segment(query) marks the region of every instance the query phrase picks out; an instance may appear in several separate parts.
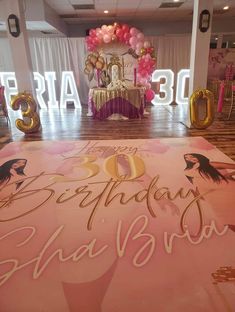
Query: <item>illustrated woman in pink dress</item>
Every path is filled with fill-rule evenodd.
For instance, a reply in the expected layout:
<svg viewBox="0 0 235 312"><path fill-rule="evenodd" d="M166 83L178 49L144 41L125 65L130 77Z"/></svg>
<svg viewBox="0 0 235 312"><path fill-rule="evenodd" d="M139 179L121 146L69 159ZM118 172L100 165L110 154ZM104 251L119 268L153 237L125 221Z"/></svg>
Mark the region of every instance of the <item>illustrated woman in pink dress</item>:
<svg viewBox="0 0 235 312"><path fill-rule="evenodd" d="M218 221L225 225L230 225L231 229L235 230L235 202L234 198L235 186L235 164L231 163L217 162L211 161L203 155L194 153L186 154L185 153L184 158L186 163L186 167L184 170L185 174L188 179L197 189L200 194L206 194L203 197L204 200L211 205L214 217Z"/></svg>

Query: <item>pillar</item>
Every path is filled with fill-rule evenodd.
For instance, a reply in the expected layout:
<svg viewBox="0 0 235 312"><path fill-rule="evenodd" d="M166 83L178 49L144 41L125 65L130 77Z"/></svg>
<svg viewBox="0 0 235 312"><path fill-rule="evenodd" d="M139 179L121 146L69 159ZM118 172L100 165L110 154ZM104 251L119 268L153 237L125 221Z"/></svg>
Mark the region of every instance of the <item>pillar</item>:
<svg viewBox="0 0 235 312"><path fill-rule="evenodd" d="M194 0L193 19L192 33L191 44L190 67L189 92L189 98L195 90L199 89L203 89L207 87L208 65L208 61L210 45L211 31L212 20L213 12L213 0ZM208 10L210 14L210 22L208 30L205 32L200 31L200 15L203 10ZM189 115L189 108L188 110L188 115L187 126L191 126Z"/></svg>
<svg viewBox="0 0 235 312"><path fill-rule="evenodd" d="M27 30L26 29L24 0L3 0L5 10L4 14L6 19L7 33L11 50L14 67L17 82L18 86L18 91L21 92L27 91L33 94L34 98L35 98L33 82L33 74L31 58L29 46ZM8 17L11 13L17 16L19 20L20 34L18 37L15 37L10 34L8 26Z"/></svg>

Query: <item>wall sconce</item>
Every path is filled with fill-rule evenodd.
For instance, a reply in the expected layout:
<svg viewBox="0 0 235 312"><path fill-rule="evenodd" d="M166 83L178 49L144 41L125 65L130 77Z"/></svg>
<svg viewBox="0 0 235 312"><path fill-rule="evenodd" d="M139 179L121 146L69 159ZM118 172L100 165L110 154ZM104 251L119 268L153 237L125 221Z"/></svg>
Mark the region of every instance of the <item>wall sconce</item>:
<svg viewBox="0 0 235 312"><path fill-rule="evenodd" d="M14 37L18 37L20 34L19 20L17 16L13 14L10 14L8 17L8 26L10 34Z"/></svg>
<svg viewBox="0 0 235 312"><path fill-rule="evenodd" d="M199 28L201 32L205 32L209 29L210 25L210 12L208 10L204 10L200 13Z"/></svg>

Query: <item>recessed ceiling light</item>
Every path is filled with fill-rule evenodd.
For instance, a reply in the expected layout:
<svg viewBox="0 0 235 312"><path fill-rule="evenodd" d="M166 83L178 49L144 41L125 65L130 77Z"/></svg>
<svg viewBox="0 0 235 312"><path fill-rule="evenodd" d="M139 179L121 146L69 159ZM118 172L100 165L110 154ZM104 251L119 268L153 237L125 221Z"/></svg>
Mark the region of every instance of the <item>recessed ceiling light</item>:
<svg viewBox="0 0 235 312"><path fill-rule="evenodd" d="M235 42L232 43L235 45Z"/></svg>
<svg viewBox="0 0 235 312"><path fill-rule="evenodd" d="M228 10L229 8L229 6L227 5L223 7L223 10Z"/></svg>
<svg viewBox="0 0 235 312"><path fill-rule="evenodd" d="M218 40L218 37L215 37L215 40Z"/></svg>
<svg viewBox="0 0 235 312"><path fill-rule="evenodd" d="M173 0L173 2L179 2L179 0Z"/></svg>
<svg viewBox="0 0 235 312"><path fill-rule="evenodd" d="M107 14L110 12L108 10L104 10L104 13Z"/></svg>

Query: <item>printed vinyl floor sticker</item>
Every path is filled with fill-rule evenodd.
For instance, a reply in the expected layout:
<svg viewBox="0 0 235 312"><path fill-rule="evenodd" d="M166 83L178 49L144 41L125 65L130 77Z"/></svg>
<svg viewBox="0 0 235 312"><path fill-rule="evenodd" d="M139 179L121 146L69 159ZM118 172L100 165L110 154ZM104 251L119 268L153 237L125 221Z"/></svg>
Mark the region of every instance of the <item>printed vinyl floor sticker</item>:
<svg viewBox="0 0 235 312"><path fill-rule="evenodd" d="M234 311L235 303L235 168L234 162L201 137L192 138L104 141L17 142L6 145L0 152L0 312L41 312L116 311L129 312L184 311L197 312Z"/></svg>

